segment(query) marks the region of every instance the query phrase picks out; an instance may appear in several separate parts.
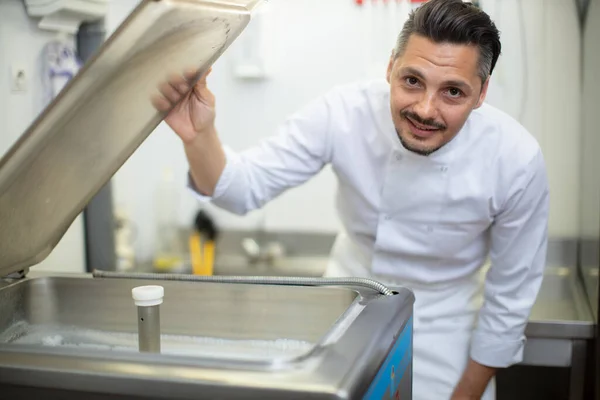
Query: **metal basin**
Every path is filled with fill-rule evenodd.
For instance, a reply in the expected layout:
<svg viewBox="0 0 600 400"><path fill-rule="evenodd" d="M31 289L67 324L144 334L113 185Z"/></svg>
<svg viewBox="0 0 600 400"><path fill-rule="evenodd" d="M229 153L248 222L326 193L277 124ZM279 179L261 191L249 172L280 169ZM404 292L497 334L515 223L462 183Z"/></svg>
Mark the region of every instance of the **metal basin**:
<svg viewBox="0 0 600 400"><path fill-rule="evenodd" d="M0 392L9 394L11 390L41 390L45 398L52 398L52 390L68 390L76 399L83 394L141 396L148 398L353 398L355 394L365 390L403 329L411 326L413 296L408 290L393 296L383 296L369 289L345 287L298 287L245 284L228 284L166 281L151 282L165 287L165 297L161 309L162 354L141 353L137 351L137 310L131 298L131 289L136 286L147 285L149 281L96 279L82 277L48 277L28 279L10 284L0 290ZM70 398L61 391L55 398ZM18 394L35 395L39 393L27 391ZM412 340L411 334L402 340Z"/></svg>
<svg viewBox="0 0 600 400"><path fill-rule="evenodd" d="M237 354L206 352L211 357L244 357L243 351L254 351L250 346L262 344L253 341L263 341L265 346L279 340L287 340L291 354L298 356L313 348L357 298L357 292L336 288L307 288L270 286L210 284L204 285L188 282L162 282L165 292L165 302L161 307L162 333L168 342L178 341L188 346L177 354L187 355L203 345L199 338L205 338L206 342L218 347L217 342L210 342L210 338L227 340L230 345L237 342L248 346L237 346ZM31 344L45 346L76 345L92 347L102 345L113 351L137 350L137 310L131 298L131 288L149 283L145 281L54 278L44 278L25 282L0 291L0 302L3 306L0 312L1 330L0 343ZM167 345L165 353L178 351Z"/></svg>

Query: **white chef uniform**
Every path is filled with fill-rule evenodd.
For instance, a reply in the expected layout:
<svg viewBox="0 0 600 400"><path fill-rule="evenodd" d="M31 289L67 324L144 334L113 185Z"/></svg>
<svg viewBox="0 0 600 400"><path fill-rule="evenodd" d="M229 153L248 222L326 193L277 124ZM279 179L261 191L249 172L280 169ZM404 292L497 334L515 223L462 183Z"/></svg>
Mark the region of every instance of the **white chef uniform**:
<svg viewBox="0 0 600 400"><path fill-rule="evenodd" d="M389 87L387 81L370 81L337 87L297 112L282 125L278 134L241 153L226 148L227 163L212 197L198 196L234 213L243 214L260 207L289 188L302 184L330 163L338 179L337 206L343 229L334 246L327 276L354 276L369 277L390 285L407 286L415 292L413 395L416 400L448 399L463 372L469 357L487 366L505 367L522 360L525 325L541 284L546 254L549 192L543 156L536 140L510 116L487 104L472 112L462 129L452 141L428 157L407 151L399 141L391 117ZM491 266L482 289L478 273L489 258ZM495 399L493 380L483 399Z"/></svg>

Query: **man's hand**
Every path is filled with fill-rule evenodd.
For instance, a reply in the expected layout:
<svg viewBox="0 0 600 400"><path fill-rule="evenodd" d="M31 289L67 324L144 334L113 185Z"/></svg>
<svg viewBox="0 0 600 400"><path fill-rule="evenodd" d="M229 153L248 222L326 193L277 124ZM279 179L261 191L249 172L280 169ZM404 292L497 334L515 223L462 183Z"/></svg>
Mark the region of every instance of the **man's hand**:
<svg viewBox="0 0 600 400"><path fill-rule="evenodd" d="M204 132L214 131L215 111L215 97L207 87L206 79L211 70L210 68L193 87L191 85L198 72L188 71L181 75L176 74L169 77L168 81L162 83L159 87L160 94L153 97L152 102L157 110L165 112L175 106L166 117L165 121L181 139L186 144L190 144L196 137Z"/></svg>
<svg viewBox="0 0 600 400"><path fill-rule="evenodd" d="M450 400L479 400L485 392L488 384L495 374L497 370L480 364L470 359L469 363Z"/></svg>
<svg viewBox="0 0 600 400"><path fill-rule="evenodd" d="M158 89L159 93L152 97L152 103L156 109L162 112L169 112L164 120L183 142L185 152L190 168L190 173L194 184L199 193L209 196L213 195L214 191L226 164L226 157L215 127L215 97L207 87L206 79L211 70L210 68L194 85L194 82L198 75L198 71L191 70L181 74L176 74L169 76L168 80L160 85Z"/></svg>

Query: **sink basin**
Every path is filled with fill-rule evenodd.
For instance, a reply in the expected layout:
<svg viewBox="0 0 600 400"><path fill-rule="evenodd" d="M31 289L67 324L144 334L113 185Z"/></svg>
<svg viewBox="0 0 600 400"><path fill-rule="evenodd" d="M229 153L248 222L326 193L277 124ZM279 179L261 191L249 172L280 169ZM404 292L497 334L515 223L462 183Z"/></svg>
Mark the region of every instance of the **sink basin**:
<svg viewBox="0 0 600 400"><path fill-rule="evenodd" d="M264 360L268 356L299 356L311 350L314 346L353 302L358 294L353 291L333 288L320 290L270 286L210 284L202 286L187 282L164 282L165 301L161 308L161 313L164 353L191 356L247 359L250 355ZM131 298L131 289L148 282L124 280L114 281L89 279L43 278L15 285L0 292L1 314L0 343L7 343L55 347L60 346L119 351L137 351L137 310Z"/></svg>
<svg viewBox="0 0 600 400"><path fill-rule="evenodd" d="M103 395L150 396L154 398L288 398L355 398L355 394L365 392L394 344L403 343L405 352L412 340L412 294L408 289L390 297L363 287L314 287L162 281L90 278L87 274L73 277L55 276L28 278L14 282L0 289L0 393L8 393L12 390L42 390L44 398L51 398L52 390L68 390L78 396ZM164 302L160 307L161 331L161 354L139 353L137 345L137 310L131 297L132 287L159 283L165 290ZM14 392L35 396L38 392ZM61 391L55 398L67 398Z"/></svg>

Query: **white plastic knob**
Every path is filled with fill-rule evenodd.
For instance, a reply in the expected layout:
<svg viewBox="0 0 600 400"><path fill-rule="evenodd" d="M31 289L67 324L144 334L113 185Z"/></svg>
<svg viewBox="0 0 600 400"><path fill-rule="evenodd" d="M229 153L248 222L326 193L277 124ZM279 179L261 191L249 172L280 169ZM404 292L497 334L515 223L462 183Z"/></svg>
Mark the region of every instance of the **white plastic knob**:
<svg viewBox="0 0 600 400"><path fill-rule="evenodd" d="M150 285L148 286L144 286L136 287L132 289L132 296L135 302L136 306L148 307L162 304L164 295L164 288L161 286Z"/></svg>

